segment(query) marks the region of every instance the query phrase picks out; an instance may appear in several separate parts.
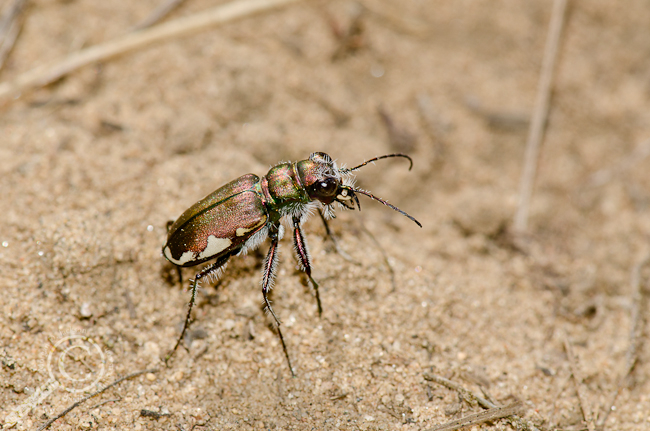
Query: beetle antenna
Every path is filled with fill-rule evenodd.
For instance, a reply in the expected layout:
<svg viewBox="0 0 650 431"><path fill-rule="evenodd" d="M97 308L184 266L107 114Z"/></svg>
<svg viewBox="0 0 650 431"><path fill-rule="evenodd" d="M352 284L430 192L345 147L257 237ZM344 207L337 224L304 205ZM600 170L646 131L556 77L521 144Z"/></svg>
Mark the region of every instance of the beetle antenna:
<svg viewBox="0 0 650 431"><path fill-rule="evenodd" d="M420 227L422 228L421 223L413 217L404 211L384 200L374 195L369 192L359 189L355 188L351 188L354 192L363 194L383 204L400 213L408 218L414 222ZM358 199L357 204L358 206Z"/></svg>
<svg viewBox="0 0 650 431"><path fill-rule="evenodd" d="M369 160L365 161L361 164L355 167L351 168L340 168L339 170L343 173L348 173L357 170L366 165L375 161L387 158L400 157L408 159L410 163L409 169L410 171L413 165L413 162L410 156L400 153L393 153L395 154L390 154L376 157Z"/></svg>

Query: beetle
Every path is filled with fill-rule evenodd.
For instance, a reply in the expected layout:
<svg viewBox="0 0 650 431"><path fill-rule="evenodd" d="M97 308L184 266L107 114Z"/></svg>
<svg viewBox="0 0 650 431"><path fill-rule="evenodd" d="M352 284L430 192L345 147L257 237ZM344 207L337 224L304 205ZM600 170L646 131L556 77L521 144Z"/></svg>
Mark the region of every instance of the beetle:
<svg viewBox="0 0 650 431"><path fill-rule="evenodd" d="M279 241L284 233L283 220L287 220L292 227L295 253L300 266L313 286L320 317L322 309L317 282L312 278L310 257L301 226L314 210L318 209L329 234L326 219L335 217L332 204L337 203L342 209L361 209L357 194L364 195L385 205L407 217L421 227L420 222L402 210L369 192L354 186L354 176L353 172L370 163L381 159L399 157L409 159L411 169L413 162L409 156L397 153L376 157L352 168L339 167L329 155L322 152L314 152L305 160L281 163L273 167L261 178L253 174L244 175L219 188L189 208L168 227L168 238L162 249L163 256L178 268L189 267L213 260L214 262L197 273L191 283L191 298L184 326L176 344L165 360L169 360L180 344L189 325L191 312L199 283L206 276L218 276L232 256L241 255L260 246L268 237L272 242L263 265L261 285L265 309L273 318L290 371L294 374L280 326L280 321L271 306L268 295L274 281L278 259Z"/></svg>

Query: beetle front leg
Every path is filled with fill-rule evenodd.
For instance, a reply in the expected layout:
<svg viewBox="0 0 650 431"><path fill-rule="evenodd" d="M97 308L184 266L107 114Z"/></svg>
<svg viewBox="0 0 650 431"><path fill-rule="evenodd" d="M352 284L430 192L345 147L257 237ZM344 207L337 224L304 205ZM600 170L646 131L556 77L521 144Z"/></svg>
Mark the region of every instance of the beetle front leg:
<svg viewBox="0 0 650 431"><path fill-rule="evenodd" d="M192 283L192 293L186 317L182 331L175 345L165 358L163 362L167 363L174 354L181 342L190 324L191 314L192 309L195 302L196 294L200 280L206 276L207 276L222 268L227 262L230 257L230 253L220 258L215 262L202 270L196 275Z"/></svg>
<svg viewBox="0 0 650 431"><path fill-rule="evenodd" d="M326 235L332 242L334 246L337 253L347 261L356 265L360 265L360 263L356 261L346 252L341 248L337 239L333 234L323 213L322 208L318 212L323 224L326 231Z"/></svg>
<svg viewBox="0 0 650 431"><path fill-rule="evenodd" d="M297 256L303 270L306 274L314 287L319 316L322 316L322 308L319 293L319 284L312 278L310 260L308 251L301 227L300 218L296 217L293 217L294 233L294 244Z"/></svg>
<svg viewBox="0 0 650 431"><path fill-rule="evenodd" d="M276 224L271 224L269 227L269 237L271 240L271 246L267 254L263 270L262 287L263 296L266 308L274 318L276 324L275 328L282 345L285 356L292 376L296 377L289 357L287 348L280 327L281 323L272 308L268 298L268 294L275 278L275 273L278 261L278 250L279 232L280 226Z"/></svg>

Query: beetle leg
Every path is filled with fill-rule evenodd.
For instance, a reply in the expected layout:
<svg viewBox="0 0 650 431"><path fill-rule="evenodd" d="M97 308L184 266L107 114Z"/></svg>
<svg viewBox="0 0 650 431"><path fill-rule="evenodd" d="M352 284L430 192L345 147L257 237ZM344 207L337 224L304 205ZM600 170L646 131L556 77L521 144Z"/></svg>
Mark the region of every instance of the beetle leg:
<svg viewBox="0 0 650 431"><path fill-rule="evenodd" d="M322 308L319 293L319 284L312 278L309 254L305 240L301 229L300 218L293 216L294 234L294 243L296 252L303 270L306 274L314 287L318 310L319 318L322 314Z"/></svg>
<svg viewBox="0 0 650 431"><path fill-rule="evenodd" d="M164 360L166 364L176 351L182 340L190 324L191 312L195 302L197 289L198 289L199 281L204 277L211 274L224 266L230 257L230 253L218 259L217 261L200 271L194 278L192 285L192 292L186 317L182 331L173 349L167 355Z"/></svg>
<svg viewBox="0 0 650 431"><path fill-rule="evenodd" d="M268 252L263 269L262 290L266 310L268 310L273 317L276 323L275 328L282 345L285 356L292 376L296 377L289 357L288 351L280 328L281 323L272 308L268 298L268 294L275 278L275 271L277 266L278 260L279 225L275 224L271 224L269 227L269 237L271 240L271 246Z"/></svg>
<svg viewBox="0 0 650 431"><path fill-rule="evenodd" d="M326 236L330 239L334 246L337 253L347 261L356 265L360 265L360 263L356 261L346 252L341 248L336 237L331 231L327 221L321 209L318 212L326 231Z"/></svg>

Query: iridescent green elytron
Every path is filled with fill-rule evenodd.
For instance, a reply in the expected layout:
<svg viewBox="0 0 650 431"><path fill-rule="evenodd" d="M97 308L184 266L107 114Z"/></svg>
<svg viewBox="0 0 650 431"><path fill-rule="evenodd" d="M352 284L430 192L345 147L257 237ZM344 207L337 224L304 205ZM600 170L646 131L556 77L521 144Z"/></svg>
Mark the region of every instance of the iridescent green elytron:
<svg viewBox="0 0 650 431"><path fill-rule="evenodd" d="M278 260L278 243L285 231L281 219L289 219L293 226L294 247L298 261L314 287L319 315L323 313L317 283L312 277L310 259L301 226L313 209L318 209L327 228L326 218L334 217L333 205L336 201L342 208L351 209L360 208L357 194L365 195L399 212L421 226L416 219L382 199L353 186L354 176L352 172L376 160L394 157L402 157L412 161L409 156L402 154L391 154L374 158L352 168L339 168L329 155L319 152L310 155L309 159L275 165L264 177L248 174L234 180L218 189L186 210L169 228L167 241L163 248L163 254L171 262L180 268L193 266L212 260L216 261L200 271L192 280L192 295L184 327L177 342L167 359L171 357L179 345L188 327L199 281L206 276L217 274L231 256L242 254L257 247L269 237L272 243L263 266L262 291L266 308L274 318L279 338L292 375L294 374L280 327L280 323L269 302L268 293L273 283Z"/></svg>

